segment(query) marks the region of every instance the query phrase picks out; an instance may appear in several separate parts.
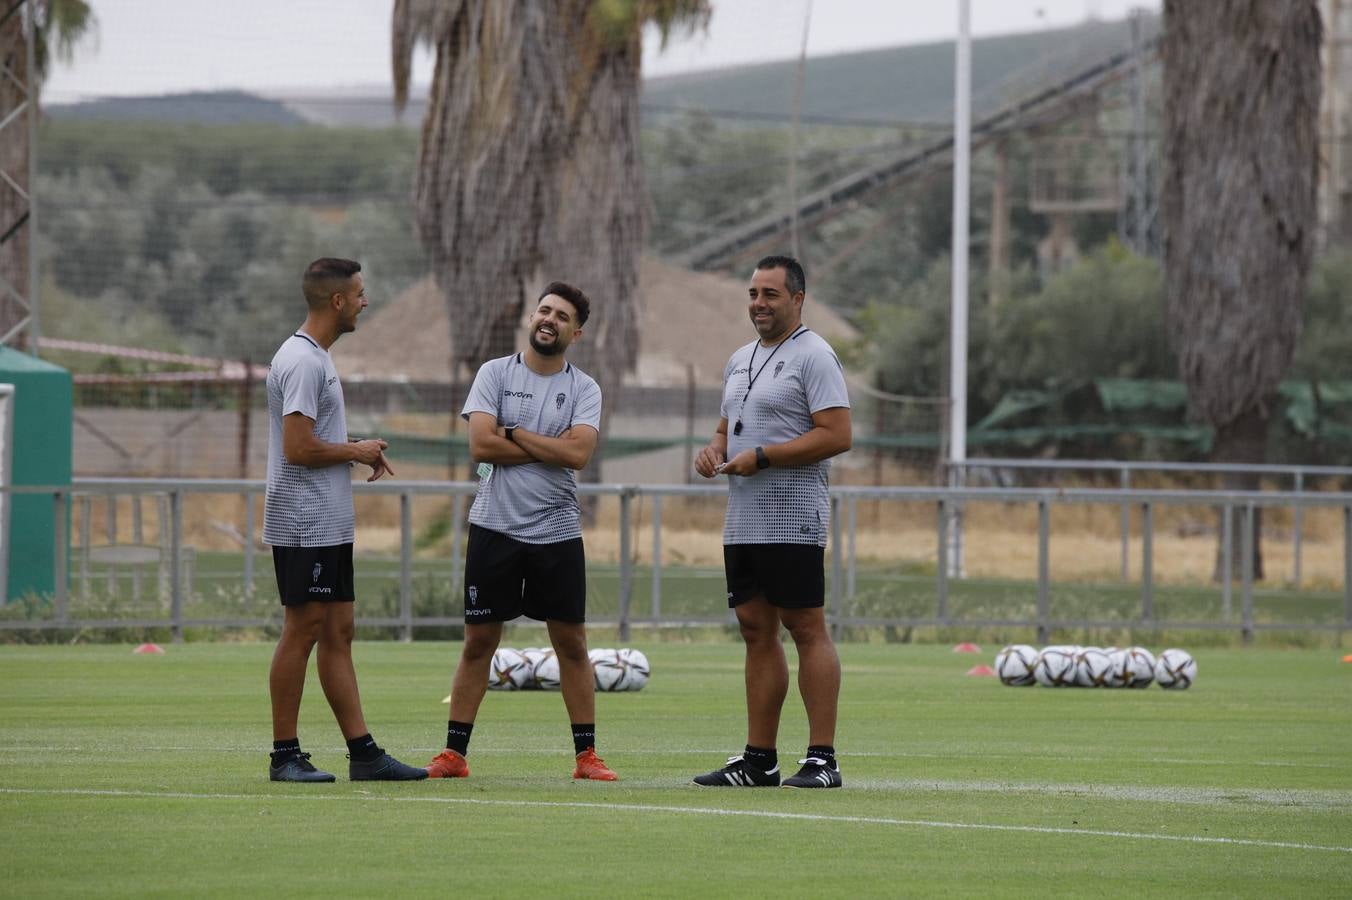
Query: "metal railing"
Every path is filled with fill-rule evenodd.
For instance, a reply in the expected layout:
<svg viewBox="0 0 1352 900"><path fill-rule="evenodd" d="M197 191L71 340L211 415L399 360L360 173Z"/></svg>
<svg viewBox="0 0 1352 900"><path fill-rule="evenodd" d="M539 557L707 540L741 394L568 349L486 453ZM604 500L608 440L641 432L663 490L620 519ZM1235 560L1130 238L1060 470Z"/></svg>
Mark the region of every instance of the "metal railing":
<svg viewBox="0 0 1352 900"><path fill-rule="evenodd" d="M1249 640L1259 630L1352 630L1352 493L1187 491L1165 490L836 486L831 489L832 511L827 618L836 634L851 626L1023 627L1036 629L1040 641L1057 628L1233 629ZM68 487L9 487L11 492L51 494L55 512L55 586L47 616L0 619L0 630L96 628L167 627L177 641L188 627L240 627L277 625L278 616L206 617L184 615L184 501L189 494L233 495L245 499L241 564L243 584L253 587L256 562L254 500L264 493L265 482L248 480L78 479ZM74 551L87 556L91 547L89 503L102 496L112 510L114 497L163 496L163 545L167 558L167 609L162 617L102 618L71 617L67 529L68 511L81 505L80 536ZM1051 509L1061 506L1088 504L1139 509L1141 556L1139 600L1131 617L1053 616L1050 571ZM1303 510L1318 508L1342 510L1342 608L1323 621L1259 620L1255 615L1254 555L1256 510L1281 507ZM1036 508L1036 603L1029 616L964 615L950 603L957 588L945 560L952 507L983 503L1011 504ZM725 625L734 621L725 608L708 615L674 615L663 612L663 499L687 497L723 498L726 487L712 482L706 485L581 485L582 497L613 497L619 504L618 596L614 615L590 618L596 624L617 626L623 640L634 626ZM1179 620L1160 615L1156 607L1154 510L1171 506L1212 507L1241 513L1240 615L1233 620L1232 541L1224 534L1220 618ZM858 503L868 501L932 506L937 564L933 572L932 609L923 614L862 615L855 607L860 563L856 551ZM475 482L384 482L355 485L357 494L399 497L398 610L393 616L359 617L358 625L395 626L403 639L411 639L415 627L461 624L460 617L413 614L414 532L411 513L414 498L449 498L452 502L449 584L459 586L466 498L475 494ZM652 535L650 609L646 616L635 611L635 503L647 498ZM81 589L87 592L92 574L83 559L77 568ZM116 524L108 523L110 537L116 534Z"/></svg>
<svg viewBox="0 0 1352 900"><path fill-rule="evenodd" d="M1132 473L1166 473L1178 475L1249 475L1290 480L1290 491L1302 493L1315 478L1352 478L1352 467L1305 465L1202 463L1062 459L1054 460L984 458L970 458L964 461L945 463L952 469L960 471L965 475L988 470L1050 472L1054 473L1105 472L1117 474L1119 487L1124 491L1132 489ZM1303 535L1303 505L1294 505L1293 512L1292 547L1293 557L1292 584L1299 586L1302 579ZM1120 556L1121 582L1129 580L1129 506L1123 503L1120 516L1121 552Z"/></svg>

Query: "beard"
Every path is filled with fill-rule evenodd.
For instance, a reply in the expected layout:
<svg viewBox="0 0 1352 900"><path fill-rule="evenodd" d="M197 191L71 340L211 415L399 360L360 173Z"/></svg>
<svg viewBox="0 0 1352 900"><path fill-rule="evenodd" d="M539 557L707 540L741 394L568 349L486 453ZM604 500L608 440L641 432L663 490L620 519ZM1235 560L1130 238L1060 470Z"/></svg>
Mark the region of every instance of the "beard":
<svg viewBox="0 0 1352 900"><path fill-rule="evenodd" d="M564 348L560 343L556 334L554 343L542 343L537 332L532 332L529 339L530 347L542 356L550 356L562 354Z"/></svg>

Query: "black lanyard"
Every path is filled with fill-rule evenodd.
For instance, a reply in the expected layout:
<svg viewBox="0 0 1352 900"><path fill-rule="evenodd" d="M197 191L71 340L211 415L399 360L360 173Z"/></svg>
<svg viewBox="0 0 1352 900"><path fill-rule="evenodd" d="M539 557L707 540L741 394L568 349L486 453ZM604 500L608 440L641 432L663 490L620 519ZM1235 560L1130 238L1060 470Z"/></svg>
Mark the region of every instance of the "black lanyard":
<svg viewBox="0 0 1352 900"><path fill-rule="evenodd" d="M742 416L747 398L755 382L782 346L789 341L793 340L802 333L808 330L805 326L801 326L793 333L777 344L760 368L752 375L756 350L760 344L759 340L754 344L747 370L748 378L748 384L739 408L739 414L733 430L733 435L740 435L743 427Z"/></svg>

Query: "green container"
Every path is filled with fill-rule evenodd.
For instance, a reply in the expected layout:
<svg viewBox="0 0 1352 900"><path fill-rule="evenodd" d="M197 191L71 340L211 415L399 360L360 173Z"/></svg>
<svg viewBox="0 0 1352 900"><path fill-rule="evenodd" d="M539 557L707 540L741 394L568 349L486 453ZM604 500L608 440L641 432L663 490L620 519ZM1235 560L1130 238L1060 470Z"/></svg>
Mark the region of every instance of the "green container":
<svg viewBox="0 0 1352 900"><path fill-rule="evenodd" d="M73 397L71 373L59 367L7 347L0 347L0 384L13 385L8 453L8 484L70 487L72 474L72 428ZM6 603L29 593L52 597L56 588L54 570L56 558L53 495L45 494L11 494L9 506ZM69 518L65 530L69 547Z"/></svg>

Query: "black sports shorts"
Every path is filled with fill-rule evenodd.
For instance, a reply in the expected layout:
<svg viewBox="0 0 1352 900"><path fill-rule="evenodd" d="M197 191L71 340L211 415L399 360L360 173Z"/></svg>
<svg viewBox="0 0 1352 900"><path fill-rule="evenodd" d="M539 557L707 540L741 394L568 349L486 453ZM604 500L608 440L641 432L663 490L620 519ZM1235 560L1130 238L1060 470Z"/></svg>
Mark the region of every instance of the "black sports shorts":
<svg viewBox="0 0 1352 900"><path fill-rule="evenodd" d="M586 582L584 549L581 538L545 544L530 544L471 523L468 537L464 582L465 623L504 622L524 615L535 620L580 623L585 621Z"/></svg>
<svg viewBox="0 0 1352 900"><path fill-rule="evenodd" d="M728 604L731 609L761 594L774 607L799 609L822 607L825 601L824 548L813 544L769 543L765 544L733 544L724 546L724 554Z"/></svg>
<svg viewBox="0 0 1352 900"><path fill-rule="evenodd" d="M283 606L302 605L310 601L331 602L352 602L355 598L353 574L353 543L345 544L320 547L295 547L273 546L273 558L280 599Z"/></svg>

